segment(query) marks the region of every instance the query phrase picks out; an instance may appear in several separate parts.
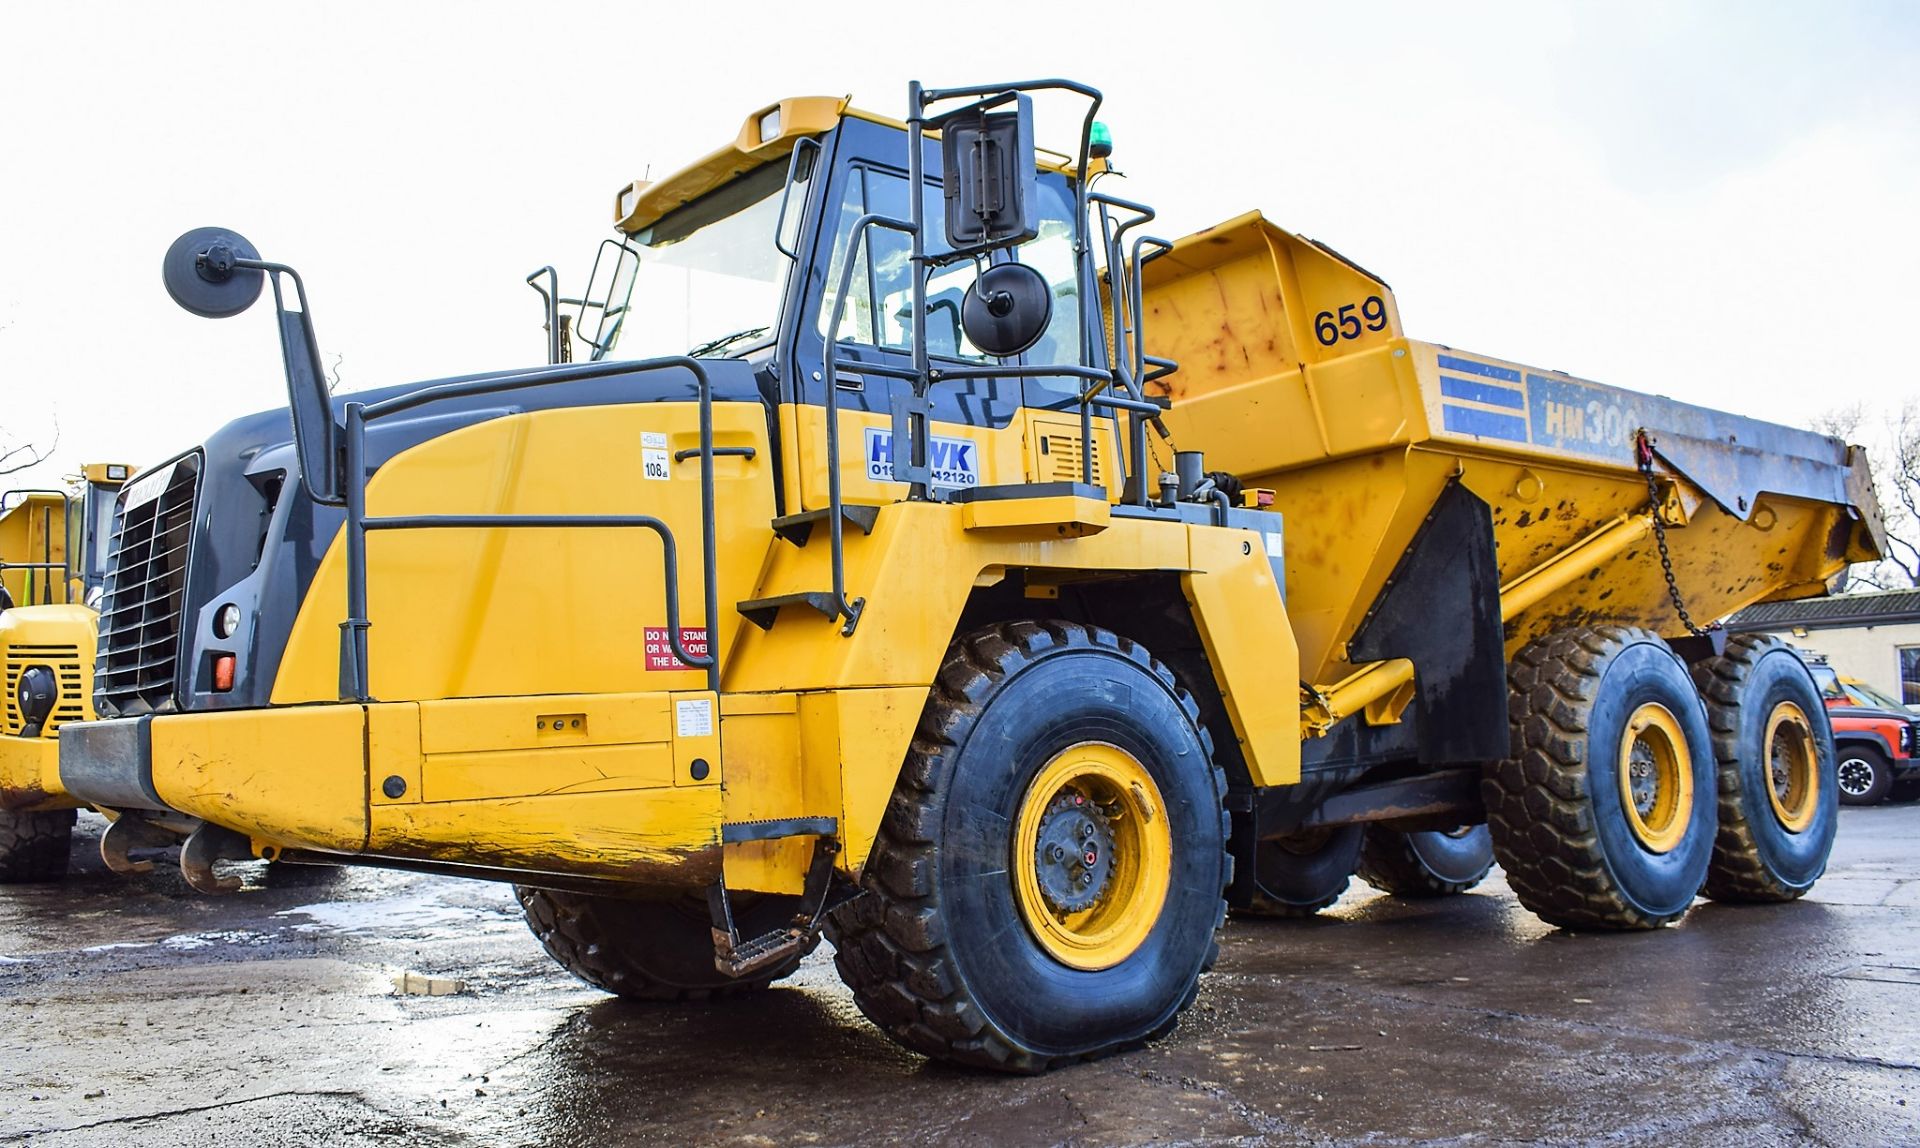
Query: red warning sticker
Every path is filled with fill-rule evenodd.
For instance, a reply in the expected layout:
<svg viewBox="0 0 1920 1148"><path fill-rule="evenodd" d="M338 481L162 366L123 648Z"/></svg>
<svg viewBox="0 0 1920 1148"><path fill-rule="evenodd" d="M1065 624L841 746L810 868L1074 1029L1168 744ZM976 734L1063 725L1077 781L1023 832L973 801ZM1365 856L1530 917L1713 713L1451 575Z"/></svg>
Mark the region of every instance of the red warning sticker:
<svg viewBox="0 0 1920 1148"><path fill-rule="evenodd" d="M681 661L674 653L666 627L648 627L643 630L645 661L647 671L662 670L682 670L694 668ZM696 657L704 657L707 653L707 634L704 628L684 628L680 629L680 640L687 653Z"/></svg>

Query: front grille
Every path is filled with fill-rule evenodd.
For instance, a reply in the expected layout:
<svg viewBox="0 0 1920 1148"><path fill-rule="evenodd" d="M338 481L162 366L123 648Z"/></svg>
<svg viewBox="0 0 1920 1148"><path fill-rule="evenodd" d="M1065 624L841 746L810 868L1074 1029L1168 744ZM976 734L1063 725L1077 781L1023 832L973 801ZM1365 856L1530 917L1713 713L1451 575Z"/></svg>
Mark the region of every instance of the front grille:
<svg viewBox="0 0 1920 1148"><path fill-rule="evenodd" d="M18 706L17 689L20 676L30 666L45 665L53 670L59 684L54 709L42 731L43 735L53 732L66 722L83 720L85 716L80 648L70 644L40 644L6 646L4 661L4 710L0 712L0 729L8 736L18 736L25 729L25 719Z"/></svg>
<svg viewBox="0 0 1920 1148"><path fill-rule="evenodd" d="M175 684L188 564L200 465L197 454L151 473L125 488L115 512L102 607L94 684L96 706L103 717L136 715L169 708Z"/></svg>

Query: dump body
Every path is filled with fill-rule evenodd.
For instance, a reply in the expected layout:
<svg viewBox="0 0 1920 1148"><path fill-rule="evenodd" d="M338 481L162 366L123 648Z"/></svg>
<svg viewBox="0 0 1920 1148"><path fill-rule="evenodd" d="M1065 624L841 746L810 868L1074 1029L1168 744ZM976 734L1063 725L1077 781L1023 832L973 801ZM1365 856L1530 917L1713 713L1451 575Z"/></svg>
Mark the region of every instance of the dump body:
<svg viewBox="0 0 1920 1148"><path fill-rule="evenodd" d="M1177 448L1205 450L1208 465L1272 491L1287 523L1287 600L1306 682L1333 683L1355 669L1347 649L1440 496L1455 481L1486 503L1491 513L1508 653L1543 633L1573 624L1617 623L1683 636L1651 531L1632 524L1650 505L1647 479L1636 464L1636 435L1644 429L1654 451L1675 582L1694 621L1704 623L1759 601L1817 595L1846 564L1879 556L1883 534L1862 452L1835 439L1403 337L1390 290L1383 282L1319 245L1286 232L1253 213L1182 240L1143 273L1148 350L1180 362L1180 371L1152 386L1173 402L1165 420ZM1528 578L1590 539L1612 544L1610 556L1565 585L1541 594Z"/></svg>
<svg viewBox="0 0 1920 1148"><path fill-rule="evenodd" d="M68 579L70 546L70 500L64 492L49 490L9 492L0 511L0 588L14 605L64 604L80 601Z"/></svg>

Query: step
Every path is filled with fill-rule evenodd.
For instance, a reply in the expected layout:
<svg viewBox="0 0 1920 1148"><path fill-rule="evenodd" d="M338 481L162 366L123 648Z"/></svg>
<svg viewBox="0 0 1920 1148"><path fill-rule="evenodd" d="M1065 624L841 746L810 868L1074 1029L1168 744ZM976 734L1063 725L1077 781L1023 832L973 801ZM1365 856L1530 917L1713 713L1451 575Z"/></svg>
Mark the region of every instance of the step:
<svg viewBox="0 0 1920 1148"><path fill-rule="evenodd" d="M803 605L817 611L831 621L840 618L833 594L829 591L803 591L764 598L741 601L735 606L738 612L764 631L771 629L781 608L792 605Z"/></svg>
<svg viewBox="0 0 1920 1148"><path fill-rule="evenodd" d="M772 527L776 534L796 546L805 546L816 523L826 522L831 511L828 507L780 517L773 520ZM840 511L843 521L857 527L865 534L871 535L881 507L875 505L843 505Z"/></svg>

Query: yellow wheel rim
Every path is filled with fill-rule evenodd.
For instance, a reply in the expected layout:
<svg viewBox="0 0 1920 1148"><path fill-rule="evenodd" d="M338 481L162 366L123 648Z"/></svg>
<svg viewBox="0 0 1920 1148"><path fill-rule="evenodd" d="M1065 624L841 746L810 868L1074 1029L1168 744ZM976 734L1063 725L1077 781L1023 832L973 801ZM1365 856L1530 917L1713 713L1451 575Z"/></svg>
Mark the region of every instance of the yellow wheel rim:
<svg viewBox="0 0 1920 1148"><path fill-rule="evenodd" d="M1790 832L1803 832L1812 824L1818 804L1819 788L1816 748L1811 724L1804 711L1793 702L1780 702L1770 714L1764 741L1765 769L1768 797L1775 816L1781 825Z"/></svg>
<svg viewBox="0 0 1920 1148"><path fill-rule="evenodd" d="M1633 712L1623 733L1618 769L1621 798L1630 830L1643 848L1658 855L1670 852L1683 840L1692 815L1694 796L1691 758L1679 722L1666 707L1649 701Z"/></svg>
<svg viewBox="0 0 1920 1148"><path fill-rule="evenodd" d="M1171 833L1161 795L1149 772L1133 756L1110 744L1090 742L1067 748L1048 762L1029 785L1019 808L1012 845L1013 882L1020 912L1029 931L1051 957L1070 967L1094 971L1118 965L1141 947L1158 919L1169 888L1172 854Z"/></svg>

